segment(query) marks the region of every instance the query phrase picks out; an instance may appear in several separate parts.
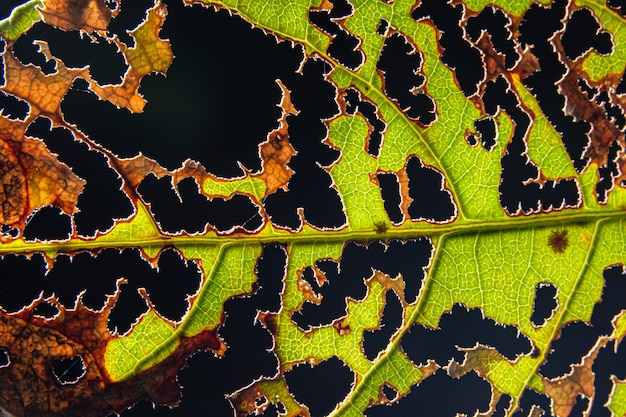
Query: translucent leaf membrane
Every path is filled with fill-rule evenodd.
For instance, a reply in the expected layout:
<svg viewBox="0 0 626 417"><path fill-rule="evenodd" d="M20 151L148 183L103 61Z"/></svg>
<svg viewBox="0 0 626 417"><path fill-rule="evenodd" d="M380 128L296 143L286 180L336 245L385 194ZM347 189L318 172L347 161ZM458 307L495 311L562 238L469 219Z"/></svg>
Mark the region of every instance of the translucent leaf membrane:
<svg viewBox="0 0 626 417"><path fill-rule="evenodd" d="M177 0L41 0L12 5L0 26L3 41L0 134L0 414L19 416L128 416L155 413L316 416L402 415L416 410L433 415L623 415L626 409L625 276L626 241L624 27L619 4L578 1L530 1L341 0L276 2ZM89 51L74 57L70 44Z"/></svg>

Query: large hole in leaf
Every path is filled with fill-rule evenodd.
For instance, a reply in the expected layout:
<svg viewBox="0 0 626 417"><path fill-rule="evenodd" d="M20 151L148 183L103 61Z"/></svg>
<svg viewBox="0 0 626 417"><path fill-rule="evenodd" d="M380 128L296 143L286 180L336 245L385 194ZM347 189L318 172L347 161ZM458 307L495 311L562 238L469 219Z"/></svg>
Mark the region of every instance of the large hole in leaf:
<svg viewBox="0 0 626 417"><path fill-rule="evenodd" d="M26 102L22 101L11 95L6 94L0 90L0 109L5 117L12 119L17 119L24 120L28 114L29 108ZM0 82L4 83L4 80L0 80Z"/></svg>
<svg viewBox="0 0 626 417"><path fill-rule="evenodd" d="M385 43L376 67L382 74L385 94L391 99L396 102L398 106L408 118L418 121L423 125L429 125L436 120L436 106L434 100L421 89L425 89L426 79L421 73L423 59L419 51L409 41L401 32L396 32L385 39Z"/></svg>
<svg viewBox="0 0 626 417"><path fill-rule="evenodd" d="M220 198L210 199L200 192L197 182L192 178L185 178L177 184L178 194L173 188L171 176L158 179L151 174L142 180L137 190L145 201L150 204L150 209L163 231L167 233L177 233L183 231L190 233L203 233L208 225L224 233L238 229L246 231L254 231L260 228L264 221L260 213L260 208L254 204L249 196L242 194L235 194L228 199Z"/></svg>
<svg viewBox="0 0 626 417"><path fill-rule="evenodd" d="M118 52L115 44L108 42L99 36L91 37L83 36L76 31L64 31L42 23L37 23L26 34L19 38L20 43L32 43L37 40L45 40L48 44L52 55L60 59L68 68L80 68L90 65L89 73L100 85L120 83L127 68L122 54Z"/></svg>
<svg viewBox="0 0 626 417"><path fill-rule="evenodd" d="M456 216L457 210L451 194L444 186L444 177L442 173L431 167L424 165L420 159L414 156L410 157L406 165L406 171L409 181L408 185L409 189L408 192L409 196L412 200L408 208L408 213L412 220L424 220L432 222L447 222L452 220Z"/></svg>
<svg viewBox="0 0 626 417"><path fill-rule="evenodd" d="M276 128L281 113L278 107L281 91L275 80L283 78L297 69L302 58L301 50L285 42L277 44L275 38L258 30L250 30L250 25L237 16L231 16L225 11L218 12L197 6L187 8L179 1L167 1L168 15L160 37L170 39L175 58L166 76L150 75L143 79L140 90L148 102L142 114L134 114L121 110L89 93L70 91L61 105L67 120L76 124L93 139L122 157L133 157L140 152L171 169L177 168L189 157L203 164L209 172L224 177L242 176L244 172L238 163L254 173L261 168L257 145L266 140L266 134Z"/></svg>
<svg viewBox="0 0 626 417"><path fill-rule="evenodd" d="M45 25L43 22L38 22L24 35L18 38L12 45L12 50L15 57L23 64L31 64L38 67L45 74L53 74L56 70L56 62L52 59L48 60L45 54L40 50L39 46L34 43L32 38L28 33L38 30L38 28Z"/></svg>
<svg viewBox="0 0 626 417"><path fill-rule="evenodd" d="M484 317L481 310L477 308L468 309L462 305L456 303L450 312L444 313L440 319L438 329L430 329L419 323L413 324L408 332L402 337L401 344L402 348L412 362L417 365L427 365L429 360L434 360L441 366L446 366L450 360L454 359L458 363L464 363L465 353L458 348L472 348L479 344L493 347L509 360L514 360L520 355L529 353L532 347L529 339L514 326L502 325L489 318Z"/></svg>
<svg viewBox="0 0 626 417"><path fill-rule="evenodd" d="M582 359L591 349L595 344L600 336L612 334L613 330L612 322L616 315L626 308L626 273L621 265L608 268L604 271L604 286L601 300L595 304L589 324L581 321L573 322L564 326L558 339L552 341L546 360L539 369L539 373L548 378L556 378L570 373L573 365L580 363Z"/></svg>
<svg viewBox="0 0 626 417"><path fill-rule="evenodd" d="M589 50L593 49L602 54L609 54L613 48L613 44L610 33L606 31L600 31L600 26L597 19L592 14L590 9L584 8L573 11L566 24L565 31L562 36L561 41L564 51L570 60L575 60Z"/></svg>
<svg viewBox="0 0 626 417"><path fill-rule="evenodd" d="M72 231L72 225L70 216L62 212L59 208L51 206L45 206L35 212L27 221L23 234L24 239L28 241L39 240L43 241L50 240L64 240L69 238Z"/></svg>
<svg viewBox="0 0 626 417"><path fill-rule="evenodd" d="M39 118L27 129L27 134L42 139L48 148L53 152L57 154L60 161L70 166L74 173L86 181L85 189L78 199L78 207L80 211L73 216L78 234L85 236L92 236L98 231L103 232L108 230L113 226L116 219L123 219L133 214L133 207L127 195L121 190L122 182L119 176L110 166L104 154L89 148L87 144L83 142L75 141L70 131L59 128L52 128L49 119ZM43 238L37 233L33 233L37 239Z"/></svg>
<svg viewBox="0 0 626 417"><path fill-rule="evenodd" d="M353 6L346 0L330 0L332 6L331 10L323 9L324 10L314 9L310 10L308 16L311 23L319 29L330 36L331 40L327 50L328 55L336 60L343 66L349 69L354 70L361 66L364 60L363 52L360 49L360 39L349 32L336 21L347 17L353 13Z"/></svg>
<svg viewBox="0 0 626 417"><path fill-rule="evenodd" d="M328 415L335 407L349 392L354 381L354 372L340 359L334 356L314 366L308 363L298 365L285 373L285 379L292 394L297 401L308 406L312 417L320 417Z"/></svg>
<svg viewBox="0 0 626 417"><path fill-rule="evenodd" d="M46 268L45 260L41 254L35 254L28 258L26 256L9 254L3 256L0 260L0 296L0 306L5 312L12 313L16 312L27 306L40 295L44 284ZM19 271L19 279L15 278L16 271Z"/></svg>
<svg viewBox="0 0 626 417"><path fill-rule="evenodd" d="M391 337L395 333L402 323L402 318L404 309L400 300L394 291L387 291L385 295L385 304L380 322L380 328L373 330L365 330L362 341L364 353L368 360L373 361L381 351L385 349L391 341Z"/></svg>
<svg viewBox="0 0 626 417"><path fill-rule="evenodd" d="M458 4L442 3L436 0L422 0L414 10L411 15L415 20L430 19L441 34L438 41L444 50L440 57L441 61L453 70L460 87L467 98L478 92L478 86L485 76L484 66L480 52L466 39L462 22L464 11L464 5Z"/></svg>
<svg viewBox="0 0 626 417"><path fill-rule="evenodd" d="M302 226L302 213L307 223L318 228L340 228L346 224L346 217L341 199L332 178L326 169L336 162L340 156L340 152L325 142L329 131L323 119L331 119L339 113L339 107L335 99L337 92L336 87L325 78L332 68L327 62L320 59L307 59L300 74L293 74L283 79L284 84L291 92L292 103L300 114L288 116L289 132L289 140L297 153L291 159L288 166L295 172L288 183L288 191L280 189L275 193L267 196L264 200L264 206L273 224L285 228L297 230Z"/></svg>
<svg viewBox="0 0 626 417"><path fill-rule="evenodd" d="M80 380L86 373L85 365L82 357L77 355L70 358L56 359L52 361L52 372L56 379L61 385L74 384Z"/></svg>
<svg viewBox="0 0 626 417"><path fill-rule="evenodd" d="M384 243L376 241L364 246L351 241L344 246L340 262L328 259L318 260L315 264L316 268L308 267L303 270L302 277L312 291L322 296L321 303L305 302L301 309L292 315L292 320L305 331L318 326L326 326L345 316L347 307L346 301L348 298L359 301L365 297L367 290L365 280L372 277L375 269L393 278L401 275L404 281L404 298L409 305L417 299L425 274L425 269L430 263L433 247L431 241L425 237L406 241L394 240ZM301 285L302 290L306 293L305 285Z"/></svg>
<svg viewBox="0 0 626 417"><path fill-rule="evenodd" d="M390 405L377 405L369 407L365 411L366 417L403 416L418 415L444 417L454 417L460 415L471 416L486 412L489 408L491 393L490 384L474 372L468 373L459 378L452 378L443 370L439 370L433 375L422 381L417 385L413 385L409 394Z"/></svg>
<svg viewBox="0 0 626 417"><path fill-rule="evenodd" d="M401 204L402 200L400 190L400 186L397 174L393 173L384 173L382 172L377 174L377 178L380 187L386 213L393 224L398 225L404 221L404 215L401 209Z"/></svg>

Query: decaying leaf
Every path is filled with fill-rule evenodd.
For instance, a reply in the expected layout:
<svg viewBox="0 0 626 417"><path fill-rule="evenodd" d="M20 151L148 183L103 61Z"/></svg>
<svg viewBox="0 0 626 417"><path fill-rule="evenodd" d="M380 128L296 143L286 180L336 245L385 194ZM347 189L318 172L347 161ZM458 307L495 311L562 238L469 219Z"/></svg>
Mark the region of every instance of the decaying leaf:
<svg viewBox="0 0 626 417"><path fill-rule="evenodd" d="M40 9L44 22L67 31L79 30L84 31L90 34L97 31L106 32L113 13L104 0L43 0L43 8Z"/></svg>
<svg viewBox="0 0 626 417"><path fill-rule="evenodd" d="M56 156L49 151L41 140L27 136L25 132L27 124L0 116L0 151L3 191L0 200L2 204L2 223L21 229L26 219L34 210L47 205L54 205L70 215L75 213L77 200L83 189L85 182L72 173L71 169L57 160Z"/></svg>
<svg viewBox="0 0 626 417"><path fill-rule="evenodd" d="M169 41L160 38L159 33L167 15L167 8L158 1L154 7L148 10L146 20L130 33L135 43L134 47L129 47L117 39L117 43L129 66L121 85L101 86L94 82L90 83L90 89L103 99L107 100L119 107L123 107L133 112L141 112L145 105L145 101L139 92L140 81L144 76L153 72L165 73L171 64L173 57Z"/></svg>
<svg viewBox="0 0 626 417"><path fill-rule="evenodd" d="M5 46L0 125L0 225L0 413L15 416L108 416L146 400L171 407L202 391L201 403L216 398L239 416L269 414L292 416L397 415L418 409L426 415L569 415L575 409L586 415L606 406L616 415L626 411L626 370L619 359L625 330L626 194L626 101L624 21L615 9L593 1L507 2L430 0L281 2L184 0L155 0L129 33L116 33L116 21L133 0L30 0L0 23ZM188 155L175 170L144 150L117 154L89 135L82 120L67 122L65 113L80 86L110 105L109 124L122 112L131 122L150 115L141 91L146 75L165 73L177 63L174 19L182 10L248 21L270 48L291 41L301 62L295 71L263 78L282 95L275 100L281 112L266 133L253 138L217 137L211 129L202 136L207 150L219 153L218 141L237 141L242 151L258 155L258 167L236 178L221 178L199 155ZM100 85L87 64L77 69L52 53L55 39L36 39L39 54L30 64L21 44L36 23L79 34L116 50L127 69L119 85ZM126 219L113 216L110 227L87 238L77 232L78 217L95 209L80 199L98 193L107 173L129 207ZM201 387L220 386L218 393L180 387L178 378L190 355L208 350L218 365L203 370ZM87 168L68 156L76 142L101 160L103 172L80 179ZM191 68L188 76L204 78L238 100L237 89L258 86L215 79L206 68ZM204 43L195 53L210 55L212 66L236 65ZM44 118L69 135L38 137L37 126ZM59 238L40 239L32 229L43 223L45 228L68 228ZM132 263L158 271L168 284L156 283L129 267ZM195 291L164 258L165 252L199 283ZM123 332L114 324L125 307L137 313ZM571 344L575 358L562 365L553 359ZM180 138L153 137L169 149L185 145ZM23 118L7 111L13 100L28 106ZM255 104L245 103L236 117L246 124ZM541 286L553 288L549 306L542 305ZM439 385L448 387L445 404L436 401ZM190 101L198 92L172 88ZM245 71L259 71L264 63L254 61ZM614 371L598 370L613 357ZM461 394L477 391L469 406ZM114 275L100 263L115 263ZM42 60L55 68L44 72ZM44 304L56 312L46 317ZM304 374L304 389L295 376ZM237 162L239 155L222 155Z"/></svg>

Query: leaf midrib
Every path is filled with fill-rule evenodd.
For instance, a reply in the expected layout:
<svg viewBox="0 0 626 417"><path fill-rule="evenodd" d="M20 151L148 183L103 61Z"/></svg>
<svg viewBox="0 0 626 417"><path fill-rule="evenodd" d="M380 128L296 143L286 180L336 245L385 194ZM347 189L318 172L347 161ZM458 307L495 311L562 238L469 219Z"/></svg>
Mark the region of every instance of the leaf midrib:
<svg viewBox="0 0 626 417"><path fill-rule="evenodd" d="M422 235L437 236L445 234L460 235L464 234L496 232L505 230L556 226L575 223L588 223L603 220L613 220L626 219L626 210L588 211L580 211L580 209L568 209L563 211L543 214L536 214L492 220L484 220L464 221L460 219L446 224L431 224L426 222L412 223L410 228L390 228L384 233L377 233L374 229L355 231L346 229L337 231L327 230L309 230L292 233L276 229L270 234L260 232L256 235L240 233L226 236L214 235L160 235L150 239L134 239L121 238L117 240L111 239L78 240L74 239L66 242L41 242L31 243L21 242L15 245L0 245L0 255L9 254L25 254L41 252L70 252L96 250L107 248L125 248L129 247L158 248L169 246L242 244L282 242L287 243L326 242L333 243L349 241L365 241L414 238Z"/></svg>

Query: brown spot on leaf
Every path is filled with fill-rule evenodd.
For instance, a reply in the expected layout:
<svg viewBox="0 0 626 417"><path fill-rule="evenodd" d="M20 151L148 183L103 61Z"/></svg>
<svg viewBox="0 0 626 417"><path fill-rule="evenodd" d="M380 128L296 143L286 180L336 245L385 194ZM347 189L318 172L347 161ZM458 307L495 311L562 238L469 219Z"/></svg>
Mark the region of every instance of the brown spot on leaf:
<svg viewBox="0 0 626 417"><path fill-rule="evenodd" d="M299 270L298 275L297 288L304 296L303 303L307 301L316 304L320 304L322 300L322 296L314 292L313 288L311 286L301 275L303 274Z"/></svg>
<svg viewBox="0 0 626 417"><path fill-rule="evenodd" d="M548 238L548 244L552 250L556 253L563 253L567 249L569 245L568 232L567 230L560 230L558 231L552 231Z"/></svg>
<svg viewBox="0 0 626 417"><path fill-rule="evenodd" d="M403 277L399 276L392 278L388 275L377 270L375 270L371 280L376 280L383 286L385 295L388 290L393 290L401 301L403 305L407 305L406 301L404 297L405 283Z"/></svg>
<svg viewBox="0 0 626 417"><path fill-rule="evenodd" d="M266 182L266 188L265 195L273 194L280 188L287 190L287 184L294 172L287 165L296 152L290 144L288 130L287 116L298 114L291 101L290 92L279 79L277 82L282 92L282 97L280 105L282 111L282 115L277 129L269 133L267 140L259 145L259 153L262 163L262 168L261 173L254 175Z"/></svg>
<svg viewBox="0 0 626 417"><path fill-rule="evenodd" d="M106 30L113 14L111 9L108 8L104 0L43 0L44 7L40 9L44 22L66 31L81 30L89 33Z"/></svg>
<svg viewBox="0 0 626 417"><path fill-rule="evenodd" d="M349 325L348 324L344 325L343 321L345 320L343 318L337 320L333 322L332 326L337 332L339 336L343 336L351 333L351 329Z"/></svg>
<svg viewBox="0 0 626 417"><path fill-rule="evenodd" d="M389 228L389 225L384 221L378 221L374 223L374 231L378 234L385 234Z"/></svg>
<svg viewBox="0 0 626 417"><path fill-rule="evenodd" d="M264 312L259 312L257 315L257 320L261 322L266 329L274 336L278 335L277 334L278 328L277 320L278 316L276 314Z"/></svg>

